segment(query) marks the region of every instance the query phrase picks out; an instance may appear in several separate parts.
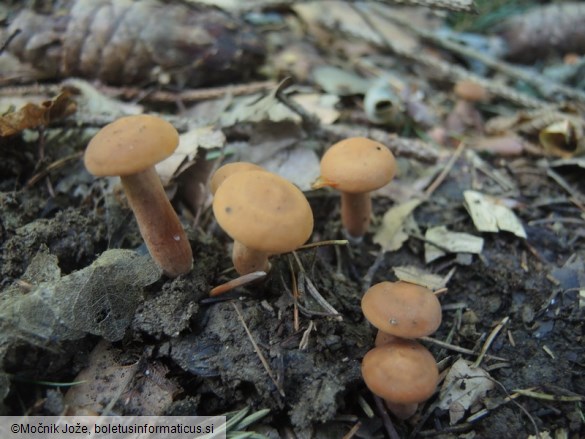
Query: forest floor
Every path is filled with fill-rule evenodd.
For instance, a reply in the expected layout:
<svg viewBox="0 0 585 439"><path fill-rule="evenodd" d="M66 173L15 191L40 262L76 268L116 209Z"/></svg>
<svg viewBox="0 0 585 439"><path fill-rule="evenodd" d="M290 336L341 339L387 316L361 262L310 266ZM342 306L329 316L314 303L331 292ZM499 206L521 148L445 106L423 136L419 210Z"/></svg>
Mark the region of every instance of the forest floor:
<svg viewBox="0 0 585 439"><path fill-rule="evenodd" d="M584 90L570 69L585 70L583 57L533 61L529 76L550 83L548 96L510 63L494 57L492 65L454 48L454 22L420 8L401 8L394 22L382 28L389 5L333 2L328 16L320 3L303 4L256 9L256 15L235 10L265 41L266 61L251 77L233 77L230 84L204 88L115 85L64 77L27 83L33 73L1 80L0 162L0 413L14 415L104 413L148 415L218 415L236 412L257 415L246 437L342 438L412 437L472 438L585 437L585 181L583 177L585 143ZM187 233L194 255L194 270L175 279L165 278L151 260L116 178L95 178L84 169L82 155L88 141L101 126L123 114L155 111L175 124L181 133L181 152L159 170ZM310 242L322 244L271 258L272 269L265 279L210 298L211 289L236 277L230 257L231 241L214 220L207 181L221 162L252 161L286 177L303 190L313 210L315 226ZM441 375L438 391L406 422L392 418L363 384L360 361L373 346L375 330L364 318L359 304L364 291L377 282L399 279L417 282L439 292L444 320L437 332L422 342L436 358ZM319 158L332 143L351 136L367 136L387 145L397 158L398 177L373 194L373 224L361 243L346 242L340 223L339 194L334 190L309 188L319 174ZM566 71L561 91L544 72L550 64ZM482 96L475 101L454 85L469 85ZM453 38L439 37L438 28L450 29ZM331 308L313 299L317 291ZM480 32L486 46L492 36ZM453 396L453 386L467 391Z"/></svg>

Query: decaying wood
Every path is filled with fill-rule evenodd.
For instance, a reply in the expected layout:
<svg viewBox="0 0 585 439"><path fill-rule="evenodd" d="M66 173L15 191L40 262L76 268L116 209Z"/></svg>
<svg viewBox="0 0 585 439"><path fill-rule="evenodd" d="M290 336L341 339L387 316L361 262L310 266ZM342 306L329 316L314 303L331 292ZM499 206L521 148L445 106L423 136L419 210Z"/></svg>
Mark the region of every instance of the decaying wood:
<svg viewBox="0 0 585 439"><path fill-rule="evenodd" d="M117 0L62 0L50 16L27 10L19 11L1 37L14 36L6 47L7 51L55 78L74 76L99 79L106 83L116 85L145 83L154 81L192 86L232 81L248 76L259 65L264 53L262 40L240 21L216 9L177 2Z"/></svg>

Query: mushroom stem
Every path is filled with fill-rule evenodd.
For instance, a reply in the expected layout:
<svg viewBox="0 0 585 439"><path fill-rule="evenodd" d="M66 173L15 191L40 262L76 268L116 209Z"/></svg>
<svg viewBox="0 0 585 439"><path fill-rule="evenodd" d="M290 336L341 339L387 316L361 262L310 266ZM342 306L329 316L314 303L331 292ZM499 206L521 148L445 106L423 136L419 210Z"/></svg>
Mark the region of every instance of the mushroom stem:
<svg viewBox="0 0 585 439"><path fill-rule="evenodd" d="M121 177L126 196L136 218L142 236L153 259L162 269L166 276L175 277L190 271L193 265L192 250L183 228L176 214L167 197L155 168L151 166L142 172Z"/></svg>
<svg viewBox="0 0 585 439"><path fill-rule="evenodd" d="M265 252L256 250L246 246L238 241L234 241L232 253L232 260L235 268L239 275L243 275L258 271L262 271L268 273L271 267L271 265L268 260L269 254Z"/></svg>
<svg viewBox="0 0 585 439"><path fill-rule="evenodd" d="M413 416L418 408L418 403L398 403L387 400L384 400L386 406L397 418L401 420L405 420Z"/></svg>
<svg viewBox="0 0 585 439"><path fill-rule="evenodd" d="M364 236L368 229L370 222L370 218L372 209L370 192L360 193L355 193L341 192L341 214L343 227L352 238L360 238Z"/></svg>

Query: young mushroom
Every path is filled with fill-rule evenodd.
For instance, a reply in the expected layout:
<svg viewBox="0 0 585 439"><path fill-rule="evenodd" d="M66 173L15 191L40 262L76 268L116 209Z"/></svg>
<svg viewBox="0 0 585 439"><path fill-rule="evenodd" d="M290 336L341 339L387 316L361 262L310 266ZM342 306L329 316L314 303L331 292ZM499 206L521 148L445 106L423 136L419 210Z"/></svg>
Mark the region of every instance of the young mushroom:
<svg viewBox="0 0 585 439"><path fill-rule="evenodd" d="M372 207L370 192L385 186L392 180L396 172L396 163L393 155L387 147L370 139L357 137L343 140L335 144L325 152L321 160L321 174L318 180L313 184L313 189L327 186L335 188L341 192L341 210L342 224L349 237L358 240L362 238L369 226Z"/></svg>
<svg viewBox="0 0 585 439"><path fill-rule="evenodd" d="M427 288L407 282L400 281L396 282L382 282L373 286L363 295L361 303L362 310L367 320L381 332L404 338L416 338L430 335L438 329L442 319L442 312L440 303L436 296Z"/></svg>
<svg viewBox="0 0 585 439"><path fill-rule="evenodd" d="M362 375L367 387L376 395L384 399L390 410L401 419L405 419L411 416L416 410L418 403L425 401L435 392L439 377L438 370L434 357L424 346L413 340L397 338L383 345L374 348L365 355L362 361Z"/></svg>
<svg viewBox="0 0 585 439"><path fill-rule="evenodd" d="M126 196L136 218L140 232L154 261L159 265L167 276L175 277L190 271L193 265L192 250L183 228L167 197L160 180L153 166L172 154L178 144L179 136L173 125L162 119L148 114L123 117L105 126L92 138L85 152L84 160L85 166L90 173L96 176L120 176Z"/></svg>
<svg viewBox="0 0 585 439"><path fill-rule="evenodd" d="M262 170L253 170L234 173L223 181L216 191L213 202L213 211L218 223L234 241L232 258L236 271L241 275L259 271L269 272L270 268L269 255L291 252L307 241L313 231L313 215L309 204L303 193L290 182L272 173Z"/></svg>

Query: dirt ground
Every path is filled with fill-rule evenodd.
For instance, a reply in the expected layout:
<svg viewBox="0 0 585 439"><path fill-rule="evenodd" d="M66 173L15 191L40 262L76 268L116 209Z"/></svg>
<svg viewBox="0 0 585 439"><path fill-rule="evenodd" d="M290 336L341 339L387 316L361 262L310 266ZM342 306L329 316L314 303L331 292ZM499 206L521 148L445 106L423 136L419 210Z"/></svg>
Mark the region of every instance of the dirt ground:
<svg viewBox="0 0 585 439"><path fill-rule="evenodd" d="M538 147L538 138L515 125L510 129L534 146L512 154L469 147L478 131L473 123L441 144L428 142L432 149L412 149L392 140L400 171L389 187L373 195L373 225L361 243L342 244L338 193L332 190L305 191L316 221L311 241L324 244L272 258L272 270L266 278L211 299L209 290L236 277L230 257L231 242L213 218L208 189L199 194L194 208L184 201L186 175L173 179L170 192L193 249L194 269L174 280L162 276L149 258L134 219L116 182L92 177L84 168L81 153L103 120L85 112L0 139L0 414L98 413L106 408L114 414L218 415L248 408L248 414L270 409L247 429L268 438L365 438L398 437L480 438L585 437L585 330L585 205L583 164L577 156L564 156L565 162ZM361 313L360 299L366 289L377 282L398 280L397 266L416 270L416 277L432 276L446 283L446 291L439 295L444 315L439 330L424 342L436 359L442 376L438 390L408 421L400 421L387 414L361 380L360 361L373 346L375 331ZM253 160L253 151L285 141L285 151L312 150L319 158L328 146L342 136L321 119L316 124L302 111L291 136L290 126L271 119L267 128L253 120L222 128L224 144L190 159L206 182L211 168L223 161ZM458 360L477 361L480 369L489 375L490 390L461 406L462 418L451 423L456 407L442 405L447 373ZM466 207L463 193L469 189L488 194L515 213L526 234L526 239L508 231L479 232ZM391 128L367 120L360 98L350 93L339 98L340 122L352 127L351 132L387 136L397 131L404 139L424 129L414 124ZM438 226L484 239L481 252L450 251L429 262L424 262L430 240L423 232ZM422 200L410 217L405 237L399 248L385 251L376 238L390 209L416 197ZM441 99L427 101L444 124L457 100L447 82L426 76L427 66L392 67L442 93ZM157 111L181 121L202 116L185 109L186 104L140 101L147 111ZM501 96L478 106L482 118L522 111ZM267 32L295 33L298 43L320 45L286 20ZM340 315L330 315L308 292L313 286ZM16 95L32 101L13 83L7 81L2 96ZM294 69L299 84L317 91L318 86ZM450 384L465 388L475 377L463 375ZM305 165L292 161L296 176L310 173ZM321 45L314 55L325 59L341 47L327 53ZM565 113L584 121L582 111ZM284 67L268 63L275 75ZM363 40L351 47L361 54ZM267 12L290 16L279 8ZM247 78L235 78L234 83L246 84ZM423 195L434 180L437 186ZM467 145L456 149L461 138Z"/></svg>

